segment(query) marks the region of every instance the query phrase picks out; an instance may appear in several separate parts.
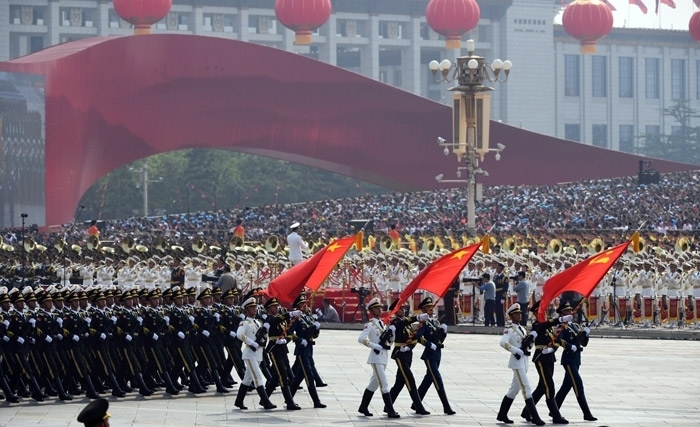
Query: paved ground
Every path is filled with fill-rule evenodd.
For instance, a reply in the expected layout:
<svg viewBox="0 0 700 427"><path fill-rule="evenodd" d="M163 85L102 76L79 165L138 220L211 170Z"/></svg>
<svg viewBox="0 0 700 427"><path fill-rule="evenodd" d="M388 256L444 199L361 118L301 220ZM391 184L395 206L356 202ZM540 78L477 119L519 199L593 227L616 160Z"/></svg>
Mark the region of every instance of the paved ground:
<svg viewBox="0 0 700 427"><path fill-rule="evenodd" d="M381 416L381 397L376 394L371 408L375 415L371 418L362 417L356 412L360 397L369 377L369 369L366 364L367 350L356 342L358 331L340 330L325 330L315 349L317 365L324 379L330 386L319 390L322 401L329 406L325 409L309 409L312 405L305 390L299 391L296 401L306 409L298 411L251 409L243 412L234 407L235 390L226 397L212 393L202 397L184 394L176 397L159 396L144 398L131 395L122 399L110 398L111 425L115 427L190 426L221 426L247 424L269 425L350 426L409 425L431 426L446 425L464 426L499 425L494 419L511 377L511 371L506 369L508 354L498 346L498 334L451 334L448 339L441 369L451 403L457 414L453 416L445 416L434 389L428 392L424 403L432 415L423 417L413 415L407 393L400 395L396 405L402 419L394 421ZM561 411L574 425L599 426L696 426L700 424L700 375L697 368L700 355L700 342L684 340L637 340L595 337L583 354L582 373L590 406L598 422L585 422L573 396L569 395ZM36 403L26 399L20 404L0 404L0 426L19 427L38 425L48 427L61 426L80 427L75 418L87 399L79 399L69 403L55 402ZM517 400L510 414L516 425L529 425L517 417L522 404ZM416 358L413 371L420 379L425 371L425 366ZM257 398L250 394L246 401L250 408L256 408ZM271 400L281 407L283 398L276 392ZM538 407L546 422L546 407L542 401ZM558 370L554 380L561 383L562 371ZM529 377L534 384L537 374L531 369ZM388 370L392 377L395 372L395 365L390 364Z"/></svg>

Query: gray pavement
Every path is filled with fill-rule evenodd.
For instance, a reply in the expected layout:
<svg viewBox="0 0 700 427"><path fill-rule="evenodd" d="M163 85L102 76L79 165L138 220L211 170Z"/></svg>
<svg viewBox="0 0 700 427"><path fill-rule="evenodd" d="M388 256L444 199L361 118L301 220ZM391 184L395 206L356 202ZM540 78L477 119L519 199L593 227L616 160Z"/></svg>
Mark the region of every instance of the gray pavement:
<svg viewBox="0 0 700 427"><path fill-rule="evenodd" d="M312 403L305 390L297 392L296 400L304 409L300 411L273 410L265 411L257 408L257 395L249 394L246 400L249 410L241 411L233 406L236 390L225 396L212 393L196 396L186 394L170 398L159 394L145 398L133 394L121 399L110 398L111 425L115 427L188 426L222 426L248 424L268 425L351 426L408 425L433 426L502 426L495 419L501 399L508 387L512 374L506 367L509 354L498 346L499 331L482 329L480 333L449 334L441 367L447 392L456 415L446 417L434 389L429 391L424 401L431 416L416 416L410 409L410 399L404 390L395 406L402 417L396 421L383 417L381 397L376 394L370 408L375 417L367 418L356 413L362 392L368 381L370 368L365 363L369 350L357 343L358 330L324 330L315 349L317 367L329 387L319 389L321 400L329 407L325 409L312 409ZM600 426L700 426L700 342L695 340L625 339L606 337L596 333L584 352L581 371L590 407L598 422L584 422L573 394L569 395L561 410L573 425ZM82 426L75 419L88 400L79 398L69 403L50 401L37 403L25 398L20 404L0 404L0 426ZM531 425L518 417L523 399L517 399L509 415L519 425ZM416 355L413 370L419 382L425 372L425 367ZM550 421L543 401L537 406L543 419ZM282 409L282 398L278 391L270 399ZM388 365L389 376L393 379L396 369L393 361ZM532 368L528 374L532 385L536 384L536 372ZM562 371L559 366L554 377L558 385L562 379Z"/></svg>

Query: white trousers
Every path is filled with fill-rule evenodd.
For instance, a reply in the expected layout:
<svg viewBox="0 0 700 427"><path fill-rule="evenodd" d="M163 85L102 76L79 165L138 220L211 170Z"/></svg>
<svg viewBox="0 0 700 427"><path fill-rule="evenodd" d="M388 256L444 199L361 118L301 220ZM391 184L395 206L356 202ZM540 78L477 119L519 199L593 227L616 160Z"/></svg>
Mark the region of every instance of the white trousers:
<svg viewBox="0 0 700 427"><path fill-rule="evenodd" d="M522 392L524 399L528 399L532 397L532 389L529 383L526 369L513 369L513 378L509 389L506 395L508 398L513 399L517 396L518 392Z"/></svg>
<svg viewBox="0 0 700 427"><path fill-rule="evenodd" d="M244 376L241 383L247 386L254 384L255 388L265 385L265 379L260 368L259 363L255 360L251 360L247 359L243 361L245 362L246 370ZM262 351L262 347L258 350Z"/></svg>
<svg viewBox="0 0 700 427"><path fill-rule="evenodd" d="M369 365L372 367L372 374L369 384L366 389L374 393L380 387L382 394L389 393L391 388L385 372L386 364L373 363Z"/></svg>

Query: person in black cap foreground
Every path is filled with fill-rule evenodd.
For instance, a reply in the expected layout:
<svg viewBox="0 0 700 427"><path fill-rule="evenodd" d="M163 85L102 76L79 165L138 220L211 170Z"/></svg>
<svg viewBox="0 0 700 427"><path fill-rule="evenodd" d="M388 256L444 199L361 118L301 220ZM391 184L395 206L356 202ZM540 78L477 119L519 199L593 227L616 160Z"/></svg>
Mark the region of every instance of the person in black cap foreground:
<svg viewBox="0 0 700 427"><path fill-rule="evenodd" d="M545 400L554 424L568 424L568 422L560 413L557 405L555 401L555 387L553 379L554 364L556 360L555 353L558 347L555 342L554 338L557 333L557 326L562 323L570 322L574 318L570 314L542 322L537 321L537 313L541 302L537 301L530 310L533 314L535 319L532 325L532 330L538 333L534 341L535 351L532 360L535 364L539 379L537 386L533 392L532 397L535 404L539 401L542 396L545 396ZM520 416L528 421L532 419L527 407L524 407Z"/></svg>
<svg viewBox="0 0 700 427"><path fill-rule="evenodd" d="M586 421L595 421L598 419L593 416L588 406L584 391L584 386L579 373L579 368L581 364L581 350L588 345L590 329L587 326L582 328L579 324L569 321L559 336L557 342L564 350L561 360L561 364L565 369L565 374L563 382L555 397L556 405L560 408L569 391L573 387L578 402ZM568 301L564 305L559 307L557 311L561 316L565 316L572 315L573 311Z"/></svg>
<svg viewBox="0 0 700 427"><path fill-rule="evenodd" d="M99 398L89 403L79 414L76 421L83 423L87 427L110 427L109 419L111 415L107 411L110 403L104 398Z"/></svg>
<svg viewBox="0 0 700 427"><path fill-rule="evenodd" d="M394 337L394 346L390 357L394 359L397 365L396 379L390 391L391 400L394 402L404 387L406 387L413 402L414 409L418 415L429 415L430 413L424 408L419 395L414 376L411 370L413 355L413 349L417 343L412 325L414 322L427 320L430 316L425 313L415 316L405 316L409 309L408 305L402 305L397 311L389 327ZM397 299L389 306L389 311L393 311L399 300ZM387 407L384 412L388 412Z"/></svg>
<svg viewBox="0 0 700 427"><path fill-rule="evenodd" d="M503 398L496 420L510 424L514 423L506 416L512 404L515 397L520 392L525 398L525 402L531 418L529 421L537 425L544 425L545 423L538 415L535 404L532 398L532 390L528 380L527 373L529 357L529 343L533 339L537 339L537 332L531 332L529 336L526 329L519 324L521 320L522 312L518 303L510 305L507 313L511 320L511 326L505 330L500 340L500 346L511 353L511 355L508 363L508 367L513 370L513 378L509 389Z"/></svg>
<svg viewBox="0 0 700 427"><path fill-rule="evenodd" d="M387 412L389 418L400 418L400 415L394 410L390 392L390 386L385 372L388 359L388 352L394 339L392 332L380 318L382 307L379 298L373 298L369 303L367 309L371 315L371 319L365 325L363 330L358 338L359 343L371 349L366 363L372 365L372 374L368 385L364 392L358 412L366 416L374 416L369 410L368 406L377 388L381 389L382 397L385 404L385 412Z"/></svg>
<svg viewBox="0 0 700 427"><path fill-rule="evenodd" d="M439 369L441 361L441 353L447 333L447 325L438 323L432 316L434 303L431 297L427 297L418 305L424 314L428 314L428 318L421 325L416 334L417 343L418 342L425 346L421 359L426 363L426 374L418 388L418 392L421 402L432 383L443 405L444 414L453 415L457 412L452 410L445 391L443 381ZM415 404L412 409L417 410Z"/></svg>

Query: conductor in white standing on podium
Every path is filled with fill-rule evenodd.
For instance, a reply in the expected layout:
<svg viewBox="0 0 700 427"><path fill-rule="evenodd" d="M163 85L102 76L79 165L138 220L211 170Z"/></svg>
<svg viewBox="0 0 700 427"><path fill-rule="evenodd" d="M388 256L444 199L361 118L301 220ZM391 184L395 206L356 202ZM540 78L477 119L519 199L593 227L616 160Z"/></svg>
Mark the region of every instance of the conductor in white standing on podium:
<svg viewBox="0 0 700 427"><path fill-rule="evenodd" d="M287 242L289 246L289 260L292 265L297 265L303 261L303 252L307 251L309 248L308 244L297 234L297 230L301 224L299 222L295 222L290 226L291 232L287 237Z"/></svg>

